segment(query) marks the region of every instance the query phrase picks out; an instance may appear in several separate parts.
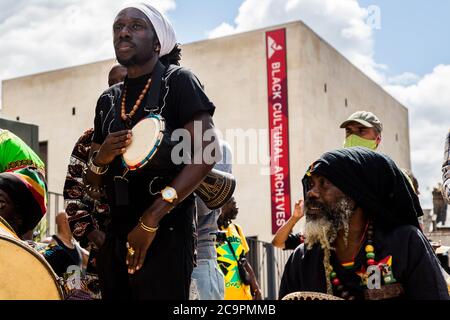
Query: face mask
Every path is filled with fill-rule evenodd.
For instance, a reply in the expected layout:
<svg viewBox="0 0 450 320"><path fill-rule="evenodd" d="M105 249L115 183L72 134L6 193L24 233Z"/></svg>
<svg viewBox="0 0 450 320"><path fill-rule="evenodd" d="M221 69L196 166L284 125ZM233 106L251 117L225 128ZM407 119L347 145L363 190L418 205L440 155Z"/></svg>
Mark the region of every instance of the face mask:
<svg viewBox="0 0 450 320"><path fill-rule="evenodd" d="M374 150L377 148L377 144L375 140L371 140L365 139L354 134L352 134L345 139L344 144L344 148L355 147L359 146L361 147L365 147L369 149Z"/></svg>

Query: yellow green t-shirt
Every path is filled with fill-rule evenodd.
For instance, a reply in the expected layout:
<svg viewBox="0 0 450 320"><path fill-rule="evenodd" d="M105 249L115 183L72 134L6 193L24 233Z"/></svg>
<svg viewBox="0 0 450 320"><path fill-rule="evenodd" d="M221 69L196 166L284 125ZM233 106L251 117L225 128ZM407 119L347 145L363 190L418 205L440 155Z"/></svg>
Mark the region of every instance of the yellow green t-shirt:
<svg viewBox="0 0 450 320"><path fill-rule="evenodd" d="M216 248L218 257L218 262L225 279L225 300L252 300L251 290L249 285L244 285L241 280L239 274L237 261L230 248L227 242L217 244ZM228 241L232 246L238 259L241 255L245 255L249 250L248 244L240 226L231 223L227 228L222 228L222 231L225 231Z"/></svg>
<svg viewBox="0 0 450 320"><path fill-rule="evenodd" d="M45 165L39 157L27 144L14 134L7 130L0 130L0 172L11 171L20 169L24 167L31 166L38 168L41 172L45 172Z"/></svg>

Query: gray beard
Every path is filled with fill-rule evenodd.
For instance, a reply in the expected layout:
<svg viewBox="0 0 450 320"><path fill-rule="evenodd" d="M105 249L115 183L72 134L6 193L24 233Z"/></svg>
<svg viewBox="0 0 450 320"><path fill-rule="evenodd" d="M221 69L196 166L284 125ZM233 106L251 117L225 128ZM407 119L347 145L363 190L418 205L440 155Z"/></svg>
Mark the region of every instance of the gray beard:
<svg viewBox="0 0 450 320"><path fill-rule="evenodd" d="M350 198L344 197L338 201L338 203L332 208L330 208L330 212L321 214L321 217L317 219L306 219L304 234L305 238L305 244L307 249L311 249L315 243L320 244L321 248L325 250L331 250L333 249L331 244L336 240L338 234L342 229L344 232L344 240L346 247L348 242L349 225L350 219L354 212L352 206Z"/></svg>

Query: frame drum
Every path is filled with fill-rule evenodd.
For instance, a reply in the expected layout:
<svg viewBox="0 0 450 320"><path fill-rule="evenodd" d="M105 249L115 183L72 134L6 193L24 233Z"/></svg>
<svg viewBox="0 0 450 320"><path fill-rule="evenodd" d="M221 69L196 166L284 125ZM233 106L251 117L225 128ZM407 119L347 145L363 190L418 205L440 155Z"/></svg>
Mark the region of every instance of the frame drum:
<svg viewBox="0 0 450 320"><path fill-rule="evenodd" d="M172 147L170 140L170 133L166 129L165 120L159 115L151 114L137 123L132 129L133 136L132 141L122 156L122 164L131 171L147 168L156 172L160 169L163 173L168 170L172 163L171 157ZM207 175L195 192L205 203L208 208L212 210L222 207L231 197L235 189L236 182L233 176L213 169Z"/></svg>
<svg viewBox="0 0 450 320"><path fill-rule="evenodd" d="M163 150L170 153L171 149L164 145L165 139L165 121L160 115L150 115L137 123L132 129L133 135L131 144L127 147L126 151L122 156L122 164L131 171L133 171L143 167L149 162L157 162L154 164L159 165L161 161L157 161L161 156L161 152L160 147L162 143L164 147Z"/></svg>
<svg viewBox="0 0 450 320"><path fill-rule="evenodd" d="M26 244L13 238L5 233L0 232L0 300L63 300L63 294L57 280L57 277L51 267L43 257L37 252Z"/></svg>

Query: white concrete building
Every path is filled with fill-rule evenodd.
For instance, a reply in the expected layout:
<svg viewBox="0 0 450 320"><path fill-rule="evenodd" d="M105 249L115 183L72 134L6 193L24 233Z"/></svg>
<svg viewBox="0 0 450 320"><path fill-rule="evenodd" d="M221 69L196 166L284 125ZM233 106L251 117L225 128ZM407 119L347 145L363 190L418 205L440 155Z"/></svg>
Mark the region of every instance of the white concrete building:
<svg viewBox="0 0 450 320"><path fill-rule="evenodd" d="M349 61L300 21L288 24L184 45L182 65L193 70L205 86L206 92L217 108L214 118L215 123L234 148L234 161L233 172L238 182L235 195L240 208L238 222L242 225L247 236L256 236L263 241L270 241L272 237L271 223L272 217L270 176L263 174L268 154L269 135L268 86L266 32L275 29L286 29L287 79L290 165L291 205L302 195L301 179L308 165L326 151L342 146L345 132L338 125L356 110L366 110L375 113L384 124L383 140L379 151L390 155L401 167L410 168L408 110L353 65ZM85 129L93 126L94 111L97 99L107 85L107 74L115 60L105 61L3 81L3 104L2 116L38 125L41 143L47 148L49 190L62 193L69 156L75 142ZM238 139L248 139L253 135L257 134L257 143L247 143L246 149L259 148L265 152L255 161L255 154L245 156L238 150L236 140L230 138L239 130L245 134Z"/></svg>

